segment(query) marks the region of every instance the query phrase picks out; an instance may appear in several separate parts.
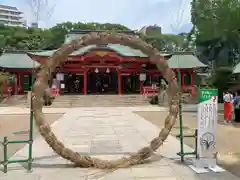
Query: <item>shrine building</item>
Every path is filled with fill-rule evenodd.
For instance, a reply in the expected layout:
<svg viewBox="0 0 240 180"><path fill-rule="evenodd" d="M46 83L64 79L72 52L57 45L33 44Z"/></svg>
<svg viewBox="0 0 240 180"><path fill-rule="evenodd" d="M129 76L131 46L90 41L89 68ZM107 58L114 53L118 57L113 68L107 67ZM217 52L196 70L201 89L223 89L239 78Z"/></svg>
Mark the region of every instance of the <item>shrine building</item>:
<svg viewBox="0 0 240 180"><path fill-rule="evenodd" d="M58 67L56 73L52 75L54 80L55 79L59 82L58 87L60 90L60 94L93 94L98 93L96 83L101 82L101 93L109 94L113 94L142 93L144 87L152 86L154 84L160 85L162 75L155 65L151 64L147 55L139 50L126 46L118 44L103 44L101 45L92 45L81 48L69 55L64 64L60 67ZM34 71L33 69L37 70L42 65L49 60L56 50L47 50L49 51L27 52L4 52L0 58L0 71L8 72L15 75L15 83L12 88L15 94L22 94L30 90L31 85L31 77ZM176 53L162 54L168 61L169 66L175 71L180 71L181 77L182 87L191 88L197 83L197 80L195 71L199 68L206 67L206 65L200 62L196 56L191 52L182 52L180 53ZM85 30L73 30L66 35L65 44L69 43L74 39L78 38L90 32ZM120 31L123 33L135 35L134 31Z"/></svg>

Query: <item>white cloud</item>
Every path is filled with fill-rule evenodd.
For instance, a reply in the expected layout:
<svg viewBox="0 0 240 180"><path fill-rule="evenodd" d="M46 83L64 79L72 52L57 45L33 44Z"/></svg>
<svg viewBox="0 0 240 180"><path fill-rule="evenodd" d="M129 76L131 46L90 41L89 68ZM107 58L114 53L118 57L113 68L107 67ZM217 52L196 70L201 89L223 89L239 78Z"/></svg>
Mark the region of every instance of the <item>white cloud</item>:
<svg viewBox="0 0 240 180"><path fill-rule="evenodd" d="M41 24L45 26L51 26L57 23L65 21L71 21L78 22L76 21L89 22L93 21L96 22L107 22L118 23L123 24L133 29L138 29L145 25L151 25L155 24L159 25L163 28L163 32L173 32L171 25L178 30L184 26L190 23L190 0L48 0L50 5L43 11L42 15L45 15L48 10L56 3L56 7L55 7L53 12L51 18L43 18ZM29 22L33 20L33 16L29 7L27 3L28 0L0 0L0 1L6 1L10 4L18 6L20 9L24 11ZM180 15L183 10L183 15L181 18ZM25 3L19 3L20 1Z"/></svg>

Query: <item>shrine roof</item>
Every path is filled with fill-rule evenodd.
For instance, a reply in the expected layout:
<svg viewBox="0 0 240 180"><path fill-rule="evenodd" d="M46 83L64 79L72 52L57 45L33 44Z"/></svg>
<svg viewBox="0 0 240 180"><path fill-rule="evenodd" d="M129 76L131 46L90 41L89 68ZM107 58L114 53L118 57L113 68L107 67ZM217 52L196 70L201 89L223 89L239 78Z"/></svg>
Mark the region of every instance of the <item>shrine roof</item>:
<svg viewBox="0 0 240 180"><path fill-rule="evenodd" d="M36 61L32 60L26 53L5 53L0 56L0 67L7 68L27 69L31 69L40 66L40 64Z"/></svg>
<svg viewBox="0 0 240 180"><path fill-rule="evenodd" d="M168 60L168 64L170 68L179 69L188 69L197 68L206 67L208 66L204 64L193 54L188 54L190 53L185 54L181 54L175 53L177 54L173 54L171 58Z"/></svg>
<svg viewBox="0 0 240 180"><path fill-rule="evenodd" d="M88 29L90 30L76 29L74 29L69 32L67 33L70 34L87 34L93 32L99 32L97 33L102 32L106 32L106 30L92 30ZM121 33L131 35L136 35L136 32L132 30L113 30L115 31L111 31L109 32Z"/></svg>
<svg viewBox="0 0 240 180"><path fill-rule="evenodd" d="M139 50L138 49L134 49L130 47L118 44L108 44L104 47L100 47L95 45L86 46L81 48L76 51L75 51L69 56L73 56L82 55L93 50L107 50L114 51L121 56L130 57L149 57L143 53ZM48 57L53 55L54 52L58 50L49 50L51 51L34 52L30 52L27 54L38 56Z"/></svg>

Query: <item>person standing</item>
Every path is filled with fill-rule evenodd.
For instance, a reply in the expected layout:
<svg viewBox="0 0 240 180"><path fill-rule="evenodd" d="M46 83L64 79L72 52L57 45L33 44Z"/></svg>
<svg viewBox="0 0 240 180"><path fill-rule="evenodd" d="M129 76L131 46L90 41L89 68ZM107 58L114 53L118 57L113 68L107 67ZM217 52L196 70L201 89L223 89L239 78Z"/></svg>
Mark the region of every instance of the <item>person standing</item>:
<svg viewBox="0 0 240 180"><path fill-rule="evenodd" d="M236 122L240 122L240 93L238 92L237 92L235 97L233 101L234 109L235 118L234 121Z"/></svg>
<svg viewBox="0 0 240 180"><path fill-rule="evenodd" d="M96 83L97 93L101 93L102 89L102 85L100 79L97 79Z"/></svg>
<svg viewBox="0 0 240 180"><path fill-rule="evenodd" d="M224 122L227 123L231 123L232 121L232 115L233 107L232 109L233 103L233 96L230 92L226 92L226 94L225 92L223 96L224 106Z"/></svg>

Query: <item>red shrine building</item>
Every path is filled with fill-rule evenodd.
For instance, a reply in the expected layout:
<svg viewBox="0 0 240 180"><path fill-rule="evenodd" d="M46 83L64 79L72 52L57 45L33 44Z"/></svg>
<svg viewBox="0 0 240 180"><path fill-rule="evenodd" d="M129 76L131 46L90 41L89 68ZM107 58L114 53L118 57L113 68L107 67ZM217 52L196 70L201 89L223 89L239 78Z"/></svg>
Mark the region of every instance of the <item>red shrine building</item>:
<svg viewBox="0 0 240 180"><path fill-rule="evenodd" d="M152 87L153 84L158 86L161 84L162 76L161 72L157 69L156 65L151 64L147 55L139 50L126 46L118 44L104 44L100 45L92 45L81 48L69 55L64 64L57 68L50 85L55 88L59 88L61 94L69 93L70 94L91 94L100 93L113 94L142 93L145 87ZM15 75L15 83L12 88L15 93L23 94L25 92L29 91L31 86L31 77L34 71L33 69L37 69L49 60L56 50L49 50L51 51L32 52L22 53L18 52L12 53L4 53L0 58L0 70L3 71L8 72ZM201 63L193 53L189 52L187 53L181 53L161 54L168 59L169 66L175 71L179 71L181 75L181 82L183 87L188 88L192 88L197 82L195 70L207 66ZM84 35L92 31L73 30L68 34L66 36L65 43L70 43L71 41ZM135 35L134 31L120 31L123 33Z"/></svg>

